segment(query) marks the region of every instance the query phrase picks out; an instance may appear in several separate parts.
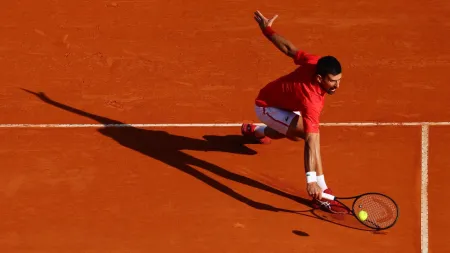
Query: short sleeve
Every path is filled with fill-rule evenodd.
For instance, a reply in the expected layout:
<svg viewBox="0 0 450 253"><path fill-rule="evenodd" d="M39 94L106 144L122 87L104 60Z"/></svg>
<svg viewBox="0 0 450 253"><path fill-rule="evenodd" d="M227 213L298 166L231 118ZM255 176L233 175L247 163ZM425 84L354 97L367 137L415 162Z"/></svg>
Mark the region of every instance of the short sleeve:
<svg viewBox="0 0 450 253"><path fill-rule="evenodd" d="M319 129L320 121L319 119L320 115L320 111L314 108L306 108L306 110L302 113L302 117L304 128L305 133L319 133Z"/></svg>
<svg viewBox="0 0 450 253"><path fill-rule="evenodd" d="M312 64L316 64L320 57L319 56L307 53L301 50L298 50L294 58L294 63L297 65Z"/></svg>

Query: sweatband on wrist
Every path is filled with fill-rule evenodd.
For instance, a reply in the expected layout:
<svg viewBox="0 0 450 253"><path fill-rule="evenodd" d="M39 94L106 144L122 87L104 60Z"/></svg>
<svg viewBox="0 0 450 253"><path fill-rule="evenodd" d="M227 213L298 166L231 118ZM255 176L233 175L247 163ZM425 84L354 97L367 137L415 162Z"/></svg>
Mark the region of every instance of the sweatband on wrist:
<svg viewBox="0 0 450 253"><path fill-rule="evenodd" d="M306 176L307 183L316 182L317 182L317 179L316 172L308 172L307 171Z"/></svg>
<svg viewBox="0 0 450 253"><path fill-rule="evenodd" d="M263 33L266 37L270 38L274 33L275 35L275 31L269 26L268 26L263 29Z"/></svg>

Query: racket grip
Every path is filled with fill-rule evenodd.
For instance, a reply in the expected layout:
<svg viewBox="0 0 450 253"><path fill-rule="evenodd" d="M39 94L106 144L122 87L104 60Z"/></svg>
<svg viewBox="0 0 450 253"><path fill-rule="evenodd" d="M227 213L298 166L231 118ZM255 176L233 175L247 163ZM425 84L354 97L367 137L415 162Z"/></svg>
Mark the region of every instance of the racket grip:
<svg viewBox="0 0 450 253"><path fill-rule="evenodd" d="M333 195L322 192L322 198L324 198L330 200L334 200L335 199L335 195L334 197Z"/></svg>

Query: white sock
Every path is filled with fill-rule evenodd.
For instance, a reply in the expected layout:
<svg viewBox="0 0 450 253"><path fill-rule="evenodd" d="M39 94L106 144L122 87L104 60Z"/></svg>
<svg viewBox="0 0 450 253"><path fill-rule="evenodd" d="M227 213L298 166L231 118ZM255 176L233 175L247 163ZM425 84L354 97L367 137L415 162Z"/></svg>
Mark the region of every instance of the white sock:
<svg viewBox="0 0 450 253"><path fill-rule="evenodd" d="M318 176L317 177L317 182L319 186L323 191L327 189L328 188L325 182L324 176L323 174Z"/></svg>
<svg viewBox="0 0 450 253"><path fill-rule="evenodd" d="M265 131L266 125L259 125L255 127L255 135L257 138L261 138L265 136L264 129Z"/></svg>

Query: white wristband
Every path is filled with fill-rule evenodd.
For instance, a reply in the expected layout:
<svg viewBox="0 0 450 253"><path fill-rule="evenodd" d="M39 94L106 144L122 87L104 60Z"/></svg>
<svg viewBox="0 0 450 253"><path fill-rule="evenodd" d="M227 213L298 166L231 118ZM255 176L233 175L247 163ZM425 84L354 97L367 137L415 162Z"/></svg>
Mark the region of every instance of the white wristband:
<svg viewBox="0 0 450 253"><path fill-rule="evenodd" d="M317 182L317 179L316 172L308 172L307 171L306 176L307 183L316 182Z"/></svg>

